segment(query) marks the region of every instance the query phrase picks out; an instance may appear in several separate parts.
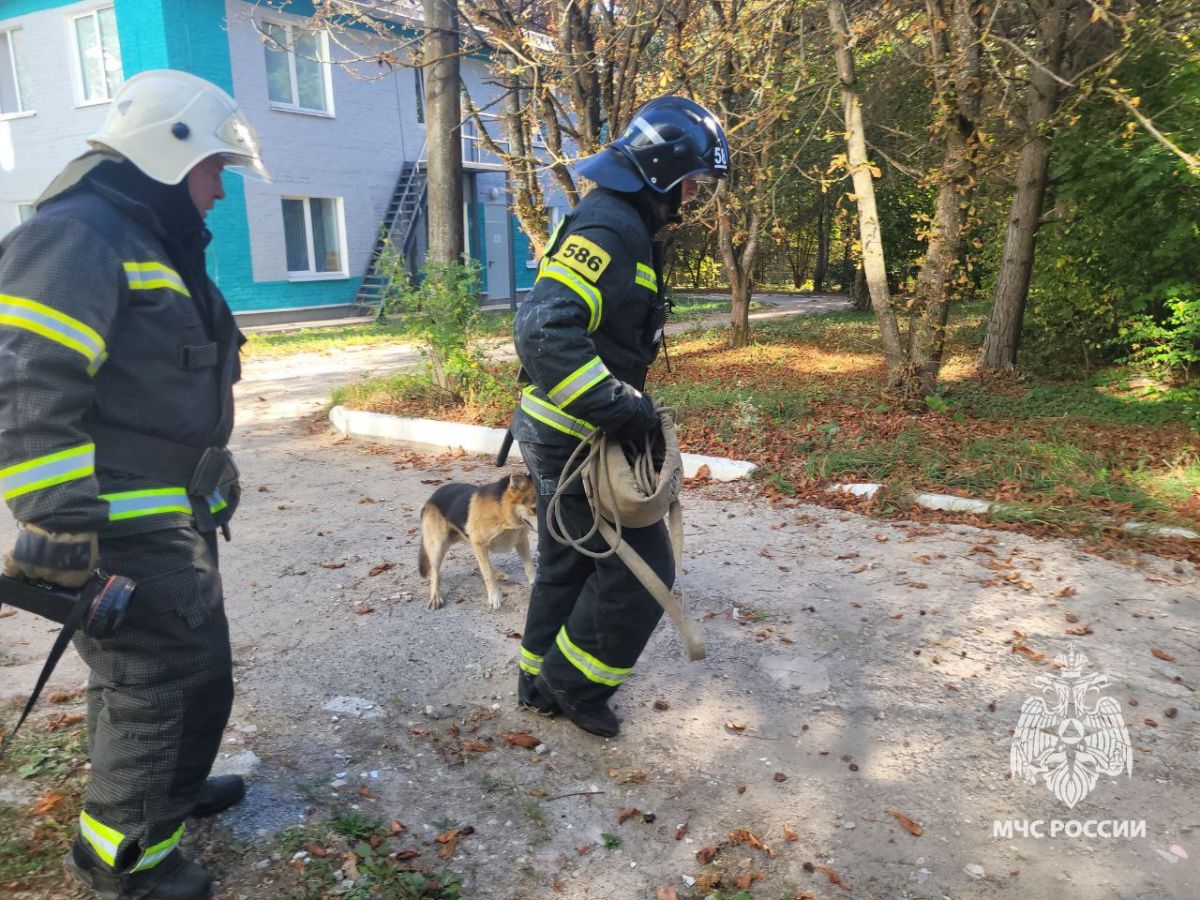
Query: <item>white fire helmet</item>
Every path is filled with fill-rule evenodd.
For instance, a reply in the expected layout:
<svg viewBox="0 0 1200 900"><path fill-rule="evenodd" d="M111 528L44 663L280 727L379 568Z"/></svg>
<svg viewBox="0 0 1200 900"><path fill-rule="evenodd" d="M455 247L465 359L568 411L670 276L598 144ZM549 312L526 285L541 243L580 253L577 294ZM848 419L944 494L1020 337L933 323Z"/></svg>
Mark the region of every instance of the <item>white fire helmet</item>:
<svg viewBox="0 0 1200 900"><path fill-rule="evenodd" d="M150 70L138 74L126 81L113 100L103 127L88 140L90 145L113 149L154 180L170 185L179 184L196 164L212 156L222 156L230 170L265 181L271 180L261 160L257 134L233 98L220 88L205 80L185 72L174 70Z"/></svg>

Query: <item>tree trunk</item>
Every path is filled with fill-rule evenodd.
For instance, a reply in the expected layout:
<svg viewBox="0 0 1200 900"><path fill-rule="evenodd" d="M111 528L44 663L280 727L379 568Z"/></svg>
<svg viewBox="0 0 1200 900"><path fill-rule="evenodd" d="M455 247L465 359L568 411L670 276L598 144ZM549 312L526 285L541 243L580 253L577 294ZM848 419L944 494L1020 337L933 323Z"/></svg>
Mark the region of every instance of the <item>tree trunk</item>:
<svg viewBox="0 0 1200 900"><path fill-rule="evenodd" d="M852 241L847 234L844 244L842 266L842 272L839 285L841 293L849 295L852 292L856 270L852 263L851 257Z"/></svg>
<svg viewBox="0 0 1200 900"><path fill-rule="evenodd" d="M852 292L852 308L857 311L868 311L871 307L871 299L869 290L867 286L867 281L865 269L861 266L857 268L854 280Z"/></svg>
<svg viewBox="0 0 1200 900"><path fill-rule="evenodd" d="M906 378L906 360L888 286L883 244L872 176L866 152L865 131L852 54L849 48L849 33L847 16L843 0L828 0L828 15L835 40L837 65L846 125L848 160L856 197L865 276L873 308L880 330L890 383L895 386Z"/></svg>
<svg viewBox="0 0 1200 900"><path fill-rule="evenodd" d="M427 139L429 248L427 258L429 262L462 262L464 251L463 181L458 18L458 0L424 0L424 13L427 32L425 41L426 129Z"/></svg>
<svg viewBox="0 0 1200 900"><path fill-rule="evenodd" d="M735 280L731 280L731 323L730 346L735 348L747 346L750 342L749 311L752 294L749 273L739 272Z"/></svg>
<svg viewBox="0 0 1200 900"><path fill-rule="evenodd" d="M829 217L826 210L828 194L822 191L818 196L817 219L817 253L813 278L813 293L821 293L824 288L824 283L828 273L829 253Z"/></svg>
<svg viewBox="0 0 1200 900"><path fill-rule="evenodd" d="M1061 93L1059 83L1054 76L1061 73L1069 14L1074 0L1051 0L1038 23L1041 62L1046 67L1031 66L1026 115L1026 140L1020 153L1004 249L1000 265L982 353L981 367L988 370L1010 370L1015 368L1034 261L1036 238L1040 223L1049 163L1049 144L1048 123L1058 106Z"/></svg>
<svg viewBox="0 0 1200 900"><path fill-rule="evenodd" d="M938 196L923 265L914 289L909 351L918 383L913 386L923 398L936 390L944 346L945 330L954 283L954 270L958 263L973 190L977 138L976 129L981 97L979 26L977 0L927 0L930 33L936 69L944 69L938 85L942 105L945 145Z"/></svg>
<svg viewBox="0 0 1200 900"><path fill-rule="evenodd" d="M731 289L730 346L734 349L748 345L750 340L749 308L753 290L753 274L758 254L758 233L762 223L763 197L758 189L750 200L750 214L745 232L747 237L739 255L734 239L734 230L729 211L723 200L723 193L730 188L724 180L718 189L718 242L724 270Z"/></svg>

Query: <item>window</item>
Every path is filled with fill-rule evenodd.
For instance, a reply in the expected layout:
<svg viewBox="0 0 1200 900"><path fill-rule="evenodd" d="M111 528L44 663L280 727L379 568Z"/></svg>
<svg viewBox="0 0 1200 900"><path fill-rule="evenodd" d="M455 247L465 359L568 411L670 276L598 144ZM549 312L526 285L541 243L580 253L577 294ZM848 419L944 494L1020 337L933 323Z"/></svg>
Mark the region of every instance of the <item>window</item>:
<svg viewBox="0 0 1200 900"><path fill-rule="evenodd" d="M0 33L0 115L9 115L31 111L31 106L28 94L29 77L25 59L23 30L15 29Z"/></svg>
<svg viewBox="0 0 1200 900"><path fill-rule="evenodd" d="M414 74L414 80L416 111L416 118L417 122L423 124L425 121L425 91L424 84L423 69L415 66L412 70Z"/></svg>
<svg viewBox="0 0 1200 900"><path fill-rule="evenodd" d="M84 103L102 102L111 99L123 83L122 63L114 7L107 7L73 18L73 27L80 78L80 95Z"/></svg>
<svg viewBox="0 0 1200 900"><path fill-rule="evenodd" d="M269 99L273 106L290 109L324 113L331 113L331 93L328 67L324 61L328 58L325 34L284 23L267 22L263 25Z"/></svg>
<svg viewBox="0 0 1200 900"><path fill-rule="evenodd" d="M27 203L17 203L17 209L19 222L23 223L29 220L34 214L34 204L31 202Z"/></svg>
<svg viewBox="0 0 1200 900"><path fill-rule="evenodd" d="M341 203L340 198L282 198L282 205L288 274L294 276L345 275L345 257L342 238Z"/></svg>

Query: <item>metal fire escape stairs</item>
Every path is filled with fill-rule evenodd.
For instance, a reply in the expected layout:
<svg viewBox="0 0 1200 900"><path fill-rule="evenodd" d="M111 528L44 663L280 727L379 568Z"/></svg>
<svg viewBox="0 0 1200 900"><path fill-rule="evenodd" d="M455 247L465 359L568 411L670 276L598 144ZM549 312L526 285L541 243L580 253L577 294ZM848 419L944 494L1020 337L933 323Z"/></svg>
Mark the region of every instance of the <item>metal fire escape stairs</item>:
<svg viewBox="0 0 1200 900"><path fill-rule="evenodd" d="M423 147L417 161L403 164L378 234L368 260L368 265L355 297L355 305L365 312L376 314L390 287L390 277L379 263L386 253L398 254L404 259L410 276L415 276L418 267L413 252L417 237L417 226L421 220L427 197L427 181L426 166Z"/></svg>

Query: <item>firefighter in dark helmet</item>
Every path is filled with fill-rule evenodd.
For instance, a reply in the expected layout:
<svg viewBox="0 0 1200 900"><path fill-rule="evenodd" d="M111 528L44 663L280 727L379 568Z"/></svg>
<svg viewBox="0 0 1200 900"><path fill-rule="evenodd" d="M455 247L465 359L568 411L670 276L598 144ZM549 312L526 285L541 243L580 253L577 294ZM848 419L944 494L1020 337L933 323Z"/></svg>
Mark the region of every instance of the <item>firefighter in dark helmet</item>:
<svg viewBox="0 0 1200 900"><path fill-rule="evenodd" d="M518 703L547 714L560 712L585 731L605 737L617 735L620 723L606 702L629 675L662 614L658 603L616 556L597 560L555 541L549 532L546 511L573 450L597 428L616 438L636 442L660 423L651 399L643 393L648 367L657 355L667 312L661 246L654 241L655 232L677 219L680 205L695 193L697 180L724 177L729 166L728 146L721 125L711 113L689 99L666 95L641 106L624 133L600 152L577 163L577 172L597 185L564 219L547 244L534 288L518 310L514 326L516 347L528 383L510 427L538 487L539 561L519 657ZM675 575L667 528L661 522L652 527L622 530L623 537L669 586ZM568 535L586 535L594 518L577 479L561 499L561 512ZM606 549L602 540L594 536L595 549Z"/></svg>
<svg viewBox="0 0 1200 900"><path fill-rule="evenodd" d="M9 575L72 587L82 585L98 566L138 583L128 613L115 635L102 639L76 634L75 645L90 670L87 698L90 771L77 838L65 861L69 871L102 898L186 900L212 897L212 878L202 867L185 859L178 848L187 817L216 812L242 799L245 787L239 777L208 778L229 715L233 694L230 642L218 569L216 531L227 529L240 495L236 468L228 450L241 335L225 301L206 273L204 215L223 196L221 170L239 168L265 177L254 131L234 100L217 86L187 73L165 70L143 72L123 84L90 151L69 164L37 202L35 215L0 241L0 492L21 527L4 567Z"/></svg>

